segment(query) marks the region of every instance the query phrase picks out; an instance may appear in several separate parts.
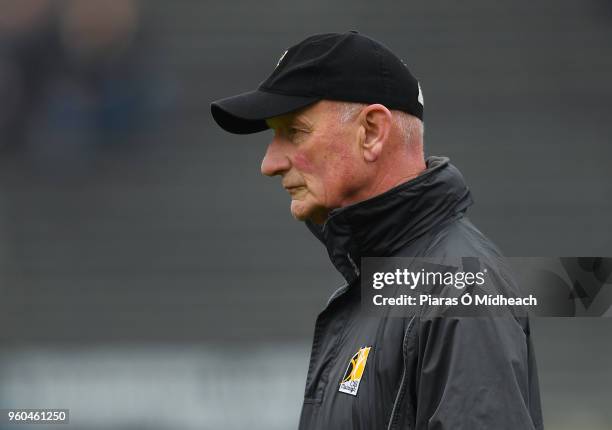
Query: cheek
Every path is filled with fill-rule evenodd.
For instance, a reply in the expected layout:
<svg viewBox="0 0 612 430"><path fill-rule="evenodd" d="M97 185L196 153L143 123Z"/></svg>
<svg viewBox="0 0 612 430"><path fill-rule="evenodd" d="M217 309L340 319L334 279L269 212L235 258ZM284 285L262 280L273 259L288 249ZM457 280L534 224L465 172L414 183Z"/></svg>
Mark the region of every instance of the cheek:
<svg viewBox="0 0 612 430"><path fill-rule="evenodd" d="M343 168L350 165L354 155L341 138L336 139L332 139L328 142L323 142L317 145L316 151L313 147L306 150L297 151L294 155L293 160L294 166L303 173L320 175L322 177L341 171Z"/></svg>
<svg viewBox="0 0 612 430"><path fill-rule="evenodd" d="M313 163L312 163L307 155L302 152L299 152L295 154L293 162L294 166L300 171L304 173L313 173L314 169Z"/></svg>
<svg viewBox="0 0 612 430"><path fill-rule="evenodd" d="M342 185L350 188L353 183L354 182L358 167L358 163L356 161L356 155L348 144L347 139L338 138L336 142L331 144L329 148L330 157L327 161L328 166L326 170L327 175L333 182L336 186Z"/></svg>
<svg viewBox="0 0 612 430"><path fill-rule="evenodd" d="M348 144L346 136L333 135L331 139L320 141L316 148L308 148L297 151L294 155L292 162L297 171L303 174L307 182L311 197L327 206L337 206L346 196L350 194L359 180L356 170L356 155Z"/></svg>
<svg viewBox="0 0 612 430"><path fill-rule="evenodd" d="M320 188L327 188L336 181L335 179L340 171L341 161L334 154L329 152L323 153L319 151L321 153L304 152L296 154L294 158L293 163L297 170L305 177L309 184L311 191L316 191L318 195L323 190Z"/></svg>

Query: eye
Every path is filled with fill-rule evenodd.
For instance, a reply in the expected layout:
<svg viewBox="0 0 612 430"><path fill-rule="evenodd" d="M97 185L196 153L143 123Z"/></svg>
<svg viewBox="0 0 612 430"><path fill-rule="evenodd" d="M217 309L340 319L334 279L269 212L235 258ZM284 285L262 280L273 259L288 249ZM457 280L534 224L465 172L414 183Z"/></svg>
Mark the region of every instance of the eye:
<svg viewBox="0 0 612 430"><path fill-rule="evenodd" d="M287 134L289 138L293 139L298 137L302 134L306 132L305 131L299 128L293 127L289 127L287 130Z"/></svg>

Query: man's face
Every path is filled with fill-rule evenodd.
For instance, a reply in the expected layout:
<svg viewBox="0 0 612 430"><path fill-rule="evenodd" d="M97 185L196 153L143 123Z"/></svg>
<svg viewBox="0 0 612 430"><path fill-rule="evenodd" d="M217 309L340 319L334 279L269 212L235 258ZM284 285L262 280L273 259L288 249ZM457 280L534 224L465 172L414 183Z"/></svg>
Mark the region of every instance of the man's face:
<svg viewBox="0 0 612 430"><path fill-rule="evenodd" d="M270 176L281 175L283 186L291 196L291 213L298 220L310 220L319 224L324 222L330 210L346 205L360 185L359 166L360 155L357 142L357 125L355 121L341 125L335 102L321 101L302 110L266 120L269 127L274 130L274 137L268 147L261 166L262 174Z"/></svg>

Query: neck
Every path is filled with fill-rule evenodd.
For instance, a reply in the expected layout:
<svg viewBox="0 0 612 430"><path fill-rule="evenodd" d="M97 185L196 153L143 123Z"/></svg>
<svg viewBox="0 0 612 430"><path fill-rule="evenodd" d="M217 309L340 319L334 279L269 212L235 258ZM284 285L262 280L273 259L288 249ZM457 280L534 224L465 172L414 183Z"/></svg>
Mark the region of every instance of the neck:
<svg viewBox="0 0 612 430"><path fill-rule="evenodd" d="M425 158L421 157L416 159L406 158L394 161L378 167L378 173L372 180L368 180L368 184L357 191L343 202L342 207L354 204L371 198L384 193L395 187L420 175L426 168Z"/></svg>
<svg viewBox="0 0 612 430"><path fill-rule="evenodd" d="M395 187L382 194L356 204L332 210L324 225L317 225L311 221L306 222L307 227L326 247L332 262L349 283L359 275L359 266L361 257L389 257L405 251L404 255L417 255L418 249L407 248L417 238L423 236L433 228L461 217L472 203L470 193L459 171L444 157L430 157L427 161L427 168L422 174Z"/></svg>

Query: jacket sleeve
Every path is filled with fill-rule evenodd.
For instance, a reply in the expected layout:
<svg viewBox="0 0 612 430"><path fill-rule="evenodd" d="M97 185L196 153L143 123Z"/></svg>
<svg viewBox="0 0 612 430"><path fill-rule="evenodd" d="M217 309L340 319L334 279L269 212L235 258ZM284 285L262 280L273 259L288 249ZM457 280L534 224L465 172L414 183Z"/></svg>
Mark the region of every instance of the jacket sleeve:
<svg viewBox="0 0 612 430"><path fill-rule="evenodd" d="M418 358L415 364L415 371L412 388L415 426L416 430L476 430L481 429L504 430L520 430L542 429L539 393L527 318L517 319L509 317L469 317L447 316L417 320L413 346Z"/></svg>

